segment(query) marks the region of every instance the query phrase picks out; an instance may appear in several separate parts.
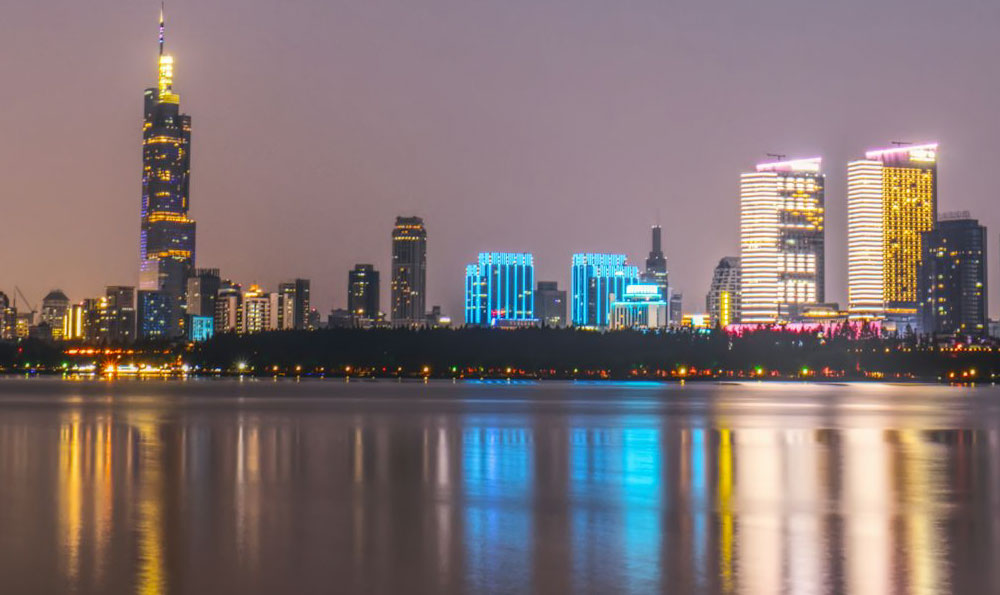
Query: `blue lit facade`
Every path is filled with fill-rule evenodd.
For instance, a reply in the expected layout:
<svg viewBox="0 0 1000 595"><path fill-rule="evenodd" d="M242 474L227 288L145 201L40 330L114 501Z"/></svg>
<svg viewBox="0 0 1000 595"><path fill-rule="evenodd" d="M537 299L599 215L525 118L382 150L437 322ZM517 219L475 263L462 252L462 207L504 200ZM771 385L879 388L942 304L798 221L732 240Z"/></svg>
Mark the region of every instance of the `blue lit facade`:
<svg viewBox="0 0 1000 595"><path fill-rule="evenodd" d="M191 342L200 342L209 340L214 335L214 316L192 315L189 318L188 335Z"/></svg>
<svg viewBox="0 0 1000 595"><path fill-rule="evenodd" d="M492 253L479 253L478 263L468 265L466 269L465 304L465 324L476 325L493 326L502 321L521 321L528 322L534 320L534 274L533 255L525 253Z"/></svg>
<svg viewBox="0 0 1000 595"><path fill-rule="evenodd" d="M572 255L572 279L571 318L574 326L605 327L609 325L613 303L625 295L626 287L640 283L638 267L627 264L627 256L619 254L596 254L589 253Z"/></svg>
<svg viewBox="0 0 1000 595"><path fill-rule="evenodd" d="M174 303L172 302L174 297L171 293L162 291L147 291L139 290L138 295L138 304L139 336L140 340L153 340L173 338L171 321Z"/></svg>

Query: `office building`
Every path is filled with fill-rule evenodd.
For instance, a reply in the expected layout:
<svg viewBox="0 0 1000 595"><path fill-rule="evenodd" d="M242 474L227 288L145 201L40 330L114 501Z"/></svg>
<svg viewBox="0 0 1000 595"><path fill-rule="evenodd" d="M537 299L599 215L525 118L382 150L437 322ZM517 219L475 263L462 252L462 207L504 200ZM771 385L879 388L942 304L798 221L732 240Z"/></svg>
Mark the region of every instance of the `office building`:
<svg viewBox="0 0 1000 595"><path fill-rule="evenodd" d="M392 233L391 317L392 323L397 326L414 326L423 324L426 311L426 250L427 236L423 221L420 217L397 217Z"/></svg>
<svg viewBox="0 0 1000 595"><path fill-rule="evenodd" d="M538 281L535 293L535 315L543 326L558 328L566 326L567 318L567 291L558 289L557 281Z"/></svg>
<svg viewBox="0 0 1000 595"><path fill-rule="evenodd" d="M379 272L370 264L358 264L349 272L348 287L348 307L356 324L360 326L369 326L381 319L380 304L380 285Z"/></svg>
<svg viewBox="0 0 1000 595"><path fill-rule="evenodd" d="M627 286L640 283L638 268L627 263L627 256L620 254L604 254L582 253L572 255L571 283L572 287L571 310L572 323L576 326L601 328L609 325L613 302L623 297Z"/></svg>
<svg viewBox="0 0 1000 595"><path fill-rule="evenodd" d="M107 286L103 307L102 334L111 344L122 345L132 343L136 337L136 311L135 288L130 286Z"/></svg>
<svg viewBox="0 0 1000 595"><path fill-rule="evenodd" d="M508 253L493 252L479 254L478 263L468 265L466 269L465 314L466 324L488 326L532 325L536 323L534 312L534 272L533 255L526 253Z"/></svg>
<svg viewBox="0 0 1000 595"><path fill-rule="evenodd" d="M923 252L922 245L923 233L934 229L937 209L937 144L926 144L868 151L864 160L851 162L848 166L848 309L851 319L887 318L902 323L916 323L918 302L918 268Z"/></svg>
<svg viewBox="0 0 1000 595"><path fill-rule="evenodd" d="M682 325L683 319L683 294L680 292L675 290L671 290L669 302L669 306L668 315L671 325L676 327Z"/></svg>
<svg viewBox="0 0 1000 595"><path fill-rule="evenodd" d="M706 311L710 316L713 324L717 324L723 327L739 322L740 304L740 280L741 274L740 259L736 257L724 257L719 262L714 271L709 291L706 297Z"/></svg>
<svg viewBox="0 0 1000 595"><path fill-rule="evenodd" d="M156 299L158 306L149 313L166 318L165 337L172 338L183 336L184 297L187 277L191 274L195 260L195 222L188 217L191 140L191 117L180 112L180 98L173 90L173 57L164 52L164 19L161 11L159 33L158 83L156 87L145 89L142 158L143 163L140 238L140 291L161 293ZM161 314L160 302L166 299L167 314ZM159 327L157 321L144 327Z"/></svg>
<svg viewBox="0 0 1000 595"><path fill-rule="evenodd" d="M218 268L199 268L186 280L186 314L190 316L214 316L216 299L221 283L220 273Z"/></svg>
<svg viewBox="0 0 1000 595"><path fill-rule="evenodd" d="M923 254L918 274L918 293L921 310L921 332L953 335L982 336L988 333L987 304L987 230L966 212L943 215L935 229L923 233L921 242Z"/></svg>
<svg viewBox="0 0 1000 595"><path fill-rule="evenodd" d="M295 279L294 281L279 283L278 294L280 298L280 311L276 311L277 319L276 328L288 330L305 330L310 328L309 320L310 304L310 281L306 279Z"/></svg>
<svg viewBox="0 0 1000 595"><path fill-rule="evenodd" d="M40 316L40 324L45 324L51 334L51 338L58 339L62 338L64 318L71 302L68 297L60 289L54 289L43 298Z"/></svg>
<svg viewBox="0 0 1000 595"><path fill-rule="evenodd" d="M788 320L784 313L790 304L816 303L824 301L824 242L825 226L824 197L825 179L821 171L821 158L757 164L755 171L741 175L741 210L740 227L741 249L741 320L745 323L767 324Z"/></svg>
<svg viewBox="0 0 1000 595"><path fill-rule="evenodd" d="M174 295L167 292L139 290L137 296L138 339L146 341L170 339L174 338L172 321L171 317L174 312Z"/></svg>
<svg viewBox="0 0 1000 595"><path fill-rule="evenodd" d="M188 339L193 342L201 342L209 340L214 334L214 317L205 315L189 315L188 334Z"/></svg>
<svg viewBox="0 0 1000 595"><path fill-rule="evenodd" d="M611 327L615 329L653 330L666 328L669 324L668 313L668 303L662 295L662 286L657 283L642 283L627 286L623 296L612 303Z"/></svg>
<svg viewBox="0 0 1000 595"><path fill-rule="evenodd" d="M651 250L646 260L644 272L642 278L645 283L651 283L660 287L661 298L666 302L669 298L669 278L667 266L667 261L662 250L661 239L661 227L658 225L652 227L652 241Z"/></svg>

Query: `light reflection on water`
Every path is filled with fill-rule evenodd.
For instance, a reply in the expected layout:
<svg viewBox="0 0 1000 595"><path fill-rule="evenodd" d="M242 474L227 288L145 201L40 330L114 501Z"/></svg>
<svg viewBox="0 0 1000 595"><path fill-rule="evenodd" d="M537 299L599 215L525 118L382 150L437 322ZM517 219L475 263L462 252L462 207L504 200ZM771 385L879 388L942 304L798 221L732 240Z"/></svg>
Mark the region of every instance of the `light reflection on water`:
<svg viewBox="0 0 1000 595"><path fill-rule="evenodd" d="M633 391L626 385L429 385L221 382L104 384L2 381L0 387L0 576L9 592L57 593L292 592L583 592L882 593L997 592L1000 572L994 562L1000 537L1000 390L929 387L771 385L654 387Z"/></svg>

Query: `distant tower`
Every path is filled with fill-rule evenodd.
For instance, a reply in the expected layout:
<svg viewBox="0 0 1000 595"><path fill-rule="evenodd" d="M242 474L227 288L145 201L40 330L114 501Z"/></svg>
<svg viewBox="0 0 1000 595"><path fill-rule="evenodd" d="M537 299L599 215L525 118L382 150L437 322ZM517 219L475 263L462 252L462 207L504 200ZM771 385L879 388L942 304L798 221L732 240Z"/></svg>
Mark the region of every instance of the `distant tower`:
<svg viewBox="0 0 1000 595"><path fill-rule="evenodd" d="M140 240L140 291L163 293L159 299L145 298L150 308L145 310L158 317L156 324L146 326L152 336L172 338L183 336L184 304L187 278L193 270L195 255L195 222L188 217L189 203L190 145L191 117L180 113L179 96L173 92L173 57L164 53L164 20L161 8L159 35L158 86L145 90L144 102L142 194Z"/></svg>
<svg viewBox="0 0 1000 595"><path fill-rule="evenodd" d="M867 151L865 159L848 163L848 296L850 317L855 319L888 318L900 323L916 323L918 307L917 280L922 251L923 232L934 230L937 210L937 143Z"/></svg>
<svg viewBox="0 0 1000 595"><path fill-rule="evenodd" d="M921 330L926 333L957 334L976 336L986 335L988 331L987 308L987 229L965 212L944 215L934 230L923 232L922 245L923 251L918 278L918 293L921 309Z"/></svg>
<svg viewBox="0 0 1000 595"><path fill-rule="evenodd" d="M494 326L508 324L521 325L535 324L534 301L534 270L533 255L529 253L507 253L493 252L479 254L477 263L466 266L465 319L467 325Z"/></svg>
<svg viewBox="0 0 1000 595"><path fill-rule="evenodd" d="M412 326L421 325L425 322L426 284L426 252L427 234L421 217L397 217L392 234L391 313L391 321L396 326Z"/></svg>
<svg viewBox="0 0 1000 595"><path fill-rule="evenodd" d="M667 261L662 251L661 240L661 228L658 224L652 227L652 243L651 250L646 260L645 271L642 279L647 283L654 284L660 286L662 299L666 301L669 299L669 282L667 266Z"/></svg>

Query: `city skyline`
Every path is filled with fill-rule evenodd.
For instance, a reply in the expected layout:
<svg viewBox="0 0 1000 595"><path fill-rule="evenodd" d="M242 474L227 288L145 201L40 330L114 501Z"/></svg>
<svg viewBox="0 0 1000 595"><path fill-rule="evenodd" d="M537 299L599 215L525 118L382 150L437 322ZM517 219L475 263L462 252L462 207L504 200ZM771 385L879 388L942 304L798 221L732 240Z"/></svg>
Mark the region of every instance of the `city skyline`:
<svg viewBox="0 0 1000 595"><path fill-rule="evenodd" d="M255 67L254 88L274 105L279 95L298 107L304 82L282 75L278 67L310 62L302 48L280 48L267 60L270 43L232 42L232 31L221 26L223 15L243 24L261 11L195 6L178 1L167 6L171 47L180 65L177 84L184 91L186 112L196 116L198 149L193 154L192 216L199 221L199 265L221 268L229 278L270 287L290 277L312 278L314 301L321 311L345 306L346 272L357 261L389 270L385 230L397 214L421 215L431 229L427 305L440 303L455 319L460 311L462 267L476 252L498 248L535 253L538 278L569 286L567 263L575 251L625 253L638 264L647 251L646 229L660 216L673 285L685 294L685 309L699 310L716 261L738 253L738 174L773 149L793 155L823 155L828 182L827 300L846 304L846 163L868 148L899 140L942 142L940 211L967 209L989 229L998 229L987 180L979 179L992 150L986 125L942 91L948 78L967 90L974 76L953 71L906 103L863 105L880 88L862 66L862 85L847 92L859 109L827 109L803 126L804 115L793 110L785 124L754 128L768 114L759 101L776 98L758 89L736 107L710 103L691 124L678 117L678 107L652 90L652 71L615 73L598 68L582 83L612 80L634 84L627 101L594 88L570 121L529 133L532 116L507 121L521 137L490 126L467 138L463 131L480 117L507 118L520 113L514 104L491 105L465 84L454 88L454 101L476 98L455 124L421 131L438 149L442 139L462 140L469 154L446 169L440 155L417 159L423 175L409 165L383 167L403 155L372 162L371 132L382 142L405 147L413 138L413 122L394 110L386 128L349 128L351 135L305 136L303 149L287 143L305 122L282 112L272 133L279 141L268 147L269 167L260 168L244 132L233 128L245 102L260 110L260 97L237 85L240 106L227 99L233 75ZM30 73L10 64L7 79L24 95L15 101L17 119L0 115L0 131L21 140L6 160L12 169L13 221L44 221L54 240L42 245L32 244L25 225L13 226L11 241L27 247L27 257L11 264L5 291L17 284L35 302L51 288L60 287L74 300L102 294L105 284L134 284L134 240L136 183L135 91L148 84L156 58L149 40L159 6L152 3L102 15L116 26L107 30L80 6L46 18L66 38L55 40L45 28L35 42L43 51L27 60L37 70L79 91L70 114L44 110L48 80L29 85ZM91 137L96 148L83 172L53 140L55 131L38 124L26 135L22 122L39 124L37 110L60 125L60 131ZM321 96L342 108L331 117L341 127L347 120L377 115L351 89L339 83L335 89L322 88ZM321 162L343 174L345 164L379 163L385 181L368 176L370 192L354 177L343 191L329 185ZM408 80L414 57L380 54L387 71L374 77L389 88ZM567 125L582 118L592 127L588 150L615 138L614 151L583 153L569 141ZM59 64L68 43L87 33L87 68L74 55L75 70ZM409 113L443 125L432 88L418 88L421 110ZM884 51L897 51L891 29L877 34L862 27L853 33ZM899 82L928 67L921 48L893 73ZM639 28L638 13L662 15L658 7L642 6L608 32L617 35ZM601 106L636 106L644 117L601 120ZM929 60L977 59L962 39ZM946 26L927 17L893 26L912 35ZM355 17L383 34L394 28L375 21L382 8L356 8ZM566 43L585 52L596 31L582 22ZM314 31L297 12L264 29L265 37L298 25ZM466 72L463 65L444 58L437 65L440 82ZM477 54L492 48L488 40L465 39L449 27L445 39L459 39ZM977 35L976 13L955 9L946 13ZM464 171L505 164L511 171L474 180ZM496 160L489 147L512 148L514 139L526 155ZM690 46L681 43L681 59L658 53L643 64L690 60ZM428 18L423 10L402 8L399 27ZM558 92L538 79L521 83L553 101ZM32 158L68 174L42 180ZM498 225L480 226L481 216L500 200L509 206L490 218ZM828 92L843 72L840 58L820 86ZM660 42L650 29L641 29L640 47L653 50ZM549 46L560 66L588 64ZM587 57L610 59L622 50L598 45ZM14 52L27 40L12 30L2 43ZM517 53L494 56L493 69L517 63ZM556 17L519 6L517 14L538 16L551 27ZM336 72L363 73L345 60L331 63ZM827 37L842 18L824 10ZM578 179L570 188L552 182L572 170ZM319 9L333 29L346 26L334 13ZM690 67L669 69L682 82L693 76ZM20 7L23 26L43 17ZM717 118L725 116L735 128L719 134ZM482 23L470 8L453 17ZM702 9L678 15L683 22L697 21ZM665 134L662 144L648 136L649 125ZM341 44L363 44L356 34L341 36ZM719 39L709 36L717 51L734 56ZM530 48L541 42L537 29L528 31ZM725 61L704 64L717 76ZM768 77L777 76L767 64L755 64ZM514 218L530 205L535 218ZM64 178L73 181L74 192L61 190ZM419 44L417 55L427 60L429 48ZM51 161L40 159L40 147L51 153ZM806 17L797 13L782 18L795 22ZM281 239L281 250L274 250L273 234ZM83 200L58 201L64 194ZM888 14L875 8L873 20ZM288 161L305 155L304 165ZM790 108L778 100L773 110Z"/></svg>

